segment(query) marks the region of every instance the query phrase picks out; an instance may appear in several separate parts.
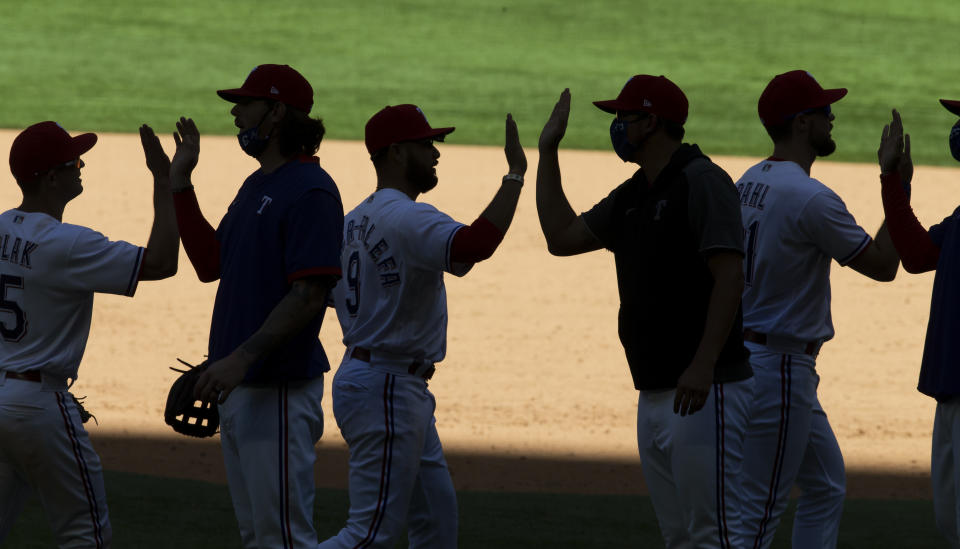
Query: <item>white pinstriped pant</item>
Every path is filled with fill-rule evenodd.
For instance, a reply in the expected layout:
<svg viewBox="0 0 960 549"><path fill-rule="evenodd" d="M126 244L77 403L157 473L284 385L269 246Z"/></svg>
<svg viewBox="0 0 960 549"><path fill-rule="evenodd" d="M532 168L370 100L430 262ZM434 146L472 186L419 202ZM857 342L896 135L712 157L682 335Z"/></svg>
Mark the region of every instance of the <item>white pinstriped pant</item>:
<svg viewBox="0 0 960 549"><path fill-rule="evenodd" d="M950 545L955 548L960 547L960 396L949 400L937 403L933 428L931 462L932 487L936 524Z"/></svg>
<svg viewBox="0 0 960 549"><path fill-rule="evenodd" d="M644 476L667 549L742 549L740 509L740 487L743 437L753 390L753 378L741 381L714 385L703 408L693 414L682 417L672 411L676 390L640 391L637 428L638 443Z"/></svg>
<svg viewBox="0 0 960 549"><path fill-rule="evenodd" d="M219 408L221 427L221 442L230 494L239 526L242 547L249 549L299 549L316 547L317 537L313 524L313 509L315 494L314 466L316 459L315 446L324 431L321 404L323 392L323 375L312 379L262 386L244 384L237 387Z"/></svg>
<svg viewBox="0 0 960 549"><path fill-rule="evenodd" d="M458 518L456 496L435 425L435 400L424 379L405 373L405 368L385 369L356 359L346 358L337 371L333 384L334 413L341 432L349 447L349 485L350 511L346 526L335 536L320 544L321 549L344 548L392 548L406 527L410 549L454 549L457 545Z"/></svg>
<svg viewBox="0 0 960 549"><path fill-rule="evenodd" d="M106 548L111 546L112 531L108 515L101 463L80 420L78 409L67 391L45 389L41 383L14 379L4 379L0 383L0 544L7 535L27 498L32 494L36 494L53 529L56 542L59 548Z"/></svg>
<svg viewBox="0 0 960 549"><path fill-rule="evenodd" d="M846 487L844 463L838 443L816 395L819 378L815 371L815 357L800 353L788 354L776 352L764 346L747 342L756 383L754 400L744 448L744 523L749 548L764 549L769 547L789 499L791 488L796 484L801 493L797 505L792 536L792 547L796 549L828 549L836 547Z"/></svg>

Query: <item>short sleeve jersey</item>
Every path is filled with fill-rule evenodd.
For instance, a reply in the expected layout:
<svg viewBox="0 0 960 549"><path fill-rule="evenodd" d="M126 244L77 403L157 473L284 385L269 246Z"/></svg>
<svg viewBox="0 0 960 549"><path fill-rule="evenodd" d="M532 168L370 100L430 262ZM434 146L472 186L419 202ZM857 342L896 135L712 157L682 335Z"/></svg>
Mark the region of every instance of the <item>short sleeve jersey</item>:
<svg viewBox="0 0 960 549"><path fill-rule="evenodd" d="M44 213L28 213L13 209L0 214L0 360L0 368L15 372L38 372L62 379L76 379L90 329L94 297L96 292L132 296L136 289L145 249L123 241L111 241L96 231L80 226L63 223Z"/></svg>
<svg viewBox="0 0 960 549"><path fill-rule="evenodd" d="M473 265L451 263L450 250L454 235L463 225L428 204L415 201L401 191L387 188L374 192L346 216L342 260L343 276L336 289L335 302L347 347L357 346L366 348L388 358L409 359L437 363L444 358L446 349L447 308L443 272L463 276Z"/></svg>
<svg viewBox="0 0 960 549"><path fill-rule="evenodd" d="M685 144L679 148L654 182L650 183L641 169L581 217L605 248L614 252L620 298L619 331L636 389L644 390L675 388L677 380L690 363L703 337L713 281L707 262L711 254L723 252L743 254L742 226L736 192L729 176L700 152L698 146ZM740 310L722 348L714 370L714 381L720 383L745 379L753 375L748 363L748 353L743 344Z"/></svg>
<svg viewBox="0 0 960 549"><path fill-rule="evenodd" d="M837 194L819 181L812 178L795 162L767 159L748 169L736 184L742 210L746 255L744 263L745 287L743 298L744 327L758 332L801 341L830 340L834 334L830 308L831 292L829 279L831 259L845 266L870 244L871 238L857 223Z"/></svg>
<svg viewBox="0 0 960 549"><path fill-rule="evenodd" d="M220 246L220 280L214 306L209 345L209 359L216 360L226 357L258 330L275 307L288 293L294 281L308 276L341 274L339 262L342 233L343 213L339 191L331 178L319 165L315 158L304 157L287 163L270 174L257 171L244 182L217 229L217 236ZM329 370L329 363L318 338L319 330L324 316L322 312L281 348L253 365L243 381L250 383L269 383L314 378Z"/></svg>
<svg viewBox="0 0 960 549"><path fill-rule="evenodd" d="M918 386L919 391L940 400L946 400L960 395L960 371L957 367L960 362L960 346L957 342L957 333L960 328L960 283L960 207L940 223L931 227L929 233L934 243L941 248L933 285L931 304Z"/></svg>

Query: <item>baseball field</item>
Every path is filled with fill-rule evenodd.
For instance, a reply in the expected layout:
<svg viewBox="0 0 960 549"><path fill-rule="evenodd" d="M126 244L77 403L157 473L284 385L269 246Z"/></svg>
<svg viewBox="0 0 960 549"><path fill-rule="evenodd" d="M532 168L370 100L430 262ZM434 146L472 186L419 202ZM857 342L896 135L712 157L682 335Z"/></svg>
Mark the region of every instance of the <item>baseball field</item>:
<svg viewBox="0 0 960 549"><path fill-rule="evenodd" d="M386 103L418 102L434 124L459 128L440 149L439 186L423 198L462 221L472 221L493 194L506 167L502 151L503 115L513 111L534 176L537 135L561 89L573 90L572 121L560 156L566 190L576 210L587 209L632 172L608 149L607 120L589 101L615 96L628 76L639 72L668 75L686 91L692 105L687 139L696 142L735 178L770 150L755 113L756 99L770 76L806 67L827 87L847 86L851 93L835 107L836 158L815 163L812 174L839 192L858 221L872 233L882 221L875 150L891 106L900 108L915 151L914 209L926 225L938 221L960 204L960 170L952 167L945 139L955 119L937 104L937 97L960 98L959 59L945 51L960 17L950 1L925 1L923 13L897 2L613 2L445 2L337 3L171 2L150 6L47 1L5 5L0 46L0 151L7 151L19 128L54 118L71 131L98 131L101 141L84 159L83 194L68 206L63 220L96 228L110 237L145 245L151 216L150 181L134 131L143 122L168 136L178 115L194 116L203 135L195 179L200 205L215 224L255 162L238 151L228 106L212 90L239 85L251 67L264 62L290 63L312 81L329 136L320 149L321 162L337 182L348 210L374 189L374 173L360 138L365 120ZM461 547L656 547L661 544L636 453L636 397L616 334L617 295L612 255L602 251L573 259L549 256L536 219L533 185L527 185L513 225L498 253L463 279L447 278L450 316L448 354L430 385L438 399L437 420L460 495ZM98 296L88 348L74 388L100 423L87 425L105 467L117 547L236 547L238 540L217 440L192 441L163 426L162 412L176 357L197 361L205 351L215 285L199 283L184 255L175 278L141 285L134 299ZM820 395L846 457L849 495L840 540L843 547L940 547L930 503L929 448L934 402L915 391L933 276L901 273L893 283L881 284L834 265L833 314L838 336L819 355ZM328 383L325 396L326 430L318 449L316 519L321 537L334 534L346 518L346 453L331 412ZM50 547L50 534L35 499L21 517L6 547ZM340 362L340 330L331 309L320 334L332 364ZM0 204L15 207L20 197L10 174L1 170ZM776 547L789 547L788 522L781 527Z"/></svg>

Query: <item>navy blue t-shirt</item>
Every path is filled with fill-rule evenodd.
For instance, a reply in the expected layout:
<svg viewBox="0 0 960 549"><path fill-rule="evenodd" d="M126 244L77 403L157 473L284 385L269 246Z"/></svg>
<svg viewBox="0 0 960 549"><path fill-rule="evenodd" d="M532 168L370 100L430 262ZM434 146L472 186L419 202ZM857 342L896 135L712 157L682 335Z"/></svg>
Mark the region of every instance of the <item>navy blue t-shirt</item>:
<svg viewBox="0 0 960 549"><path fill-rule="evenodd" d="M209 345L209 359L213 361L226 357L258 330L281 299L286 296L295 280L309 276L341 274L340 259L343 227L343 209L339 192L333 180L320 166L316 158L302 157L286 164L269 174L254 172L243 184L217 229L217 236L220 246L220 280L213 311ZM322 311L315 319L281 348L252 366L243 382L267 383L314 378L329 370L330 366L317 336L324 316Z"/></svg>
<svg viewBox="0 0 960 549"><path fill-rule="evenodd" d="M960 206L951 215L929 229L930 237L940 250L933 286L931 304L918 387L919 391L938 400L946 400L960 395L960 346L957 342L957 334L960 327L960 286L957 282L960 277Z"/></svg>

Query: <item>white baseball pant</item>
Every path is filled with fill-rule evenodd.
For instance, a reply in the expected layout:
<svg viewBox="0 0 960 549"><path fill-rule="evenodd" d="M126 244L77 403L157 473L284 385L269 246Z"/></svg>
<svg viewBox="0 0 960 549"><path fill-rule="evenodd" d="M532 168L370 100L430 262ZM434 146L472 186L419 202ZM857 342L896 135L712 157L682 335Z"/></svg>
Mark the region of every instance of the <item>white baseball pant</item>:
<svg viewBox="0 0 960 549"><path fill-rule="evenodd" d="M457 546L458 518L456 496L435 424L435 400L424 379L408 373L405 368L373 363L346 357L336 373L333 384L334 414L342 434L349 447L349 487L350 509L347 524L337 535L320 544L321 549L346 548L393 548L406 527L410 549L451 549Z"/></svg>
<svg viewBox="0 0 960 549"><path fill-rule="evenodd" d="M25 500L32 494L36 494L52 528L57 545L61 548L106 548L111 546L112 534L107 508L102 466L81 421L79 411L66 389L66 384L5 379L0 375L0 543L7 536Z"/></svg>
<svg viewBox="0 0 960 549"><path fill-rule="evenodd" d="M240 531L242 548L279 548L286 549L316 547L317 535L313 525L313 510L315 494L314 464L316 460L315 445L320 440L323 429L321 402L323 391L323 376L308 380L261 386L239 385L219 407L222 449L229 488Z"/></svg>
<svg viewBox="0 0 960 549"><path fill-rule="evenodd" d="M638 406L637 437L643 472L661 531L667 549L739 549L743 546L741 538L740 484L743 455L743 437L753 391L753 378L742 381L713 385L704 407L693 414L682 417L673 411L676 390L640 391Z"/></svg>
<svg viewBox="0 0 960 549"><path fill-rule="evenodd" d="M747 548L762 549L769 547L787 505L792 487L796 484L800 491L794 522L792 547L796 549L828 549L836 546L846 489L844 462L836 438L817 398L818 375L815 370L815 357L802 353L783 353L758 344L747 342L756 383L754 398L744 446L744 523Z"/></svg>

